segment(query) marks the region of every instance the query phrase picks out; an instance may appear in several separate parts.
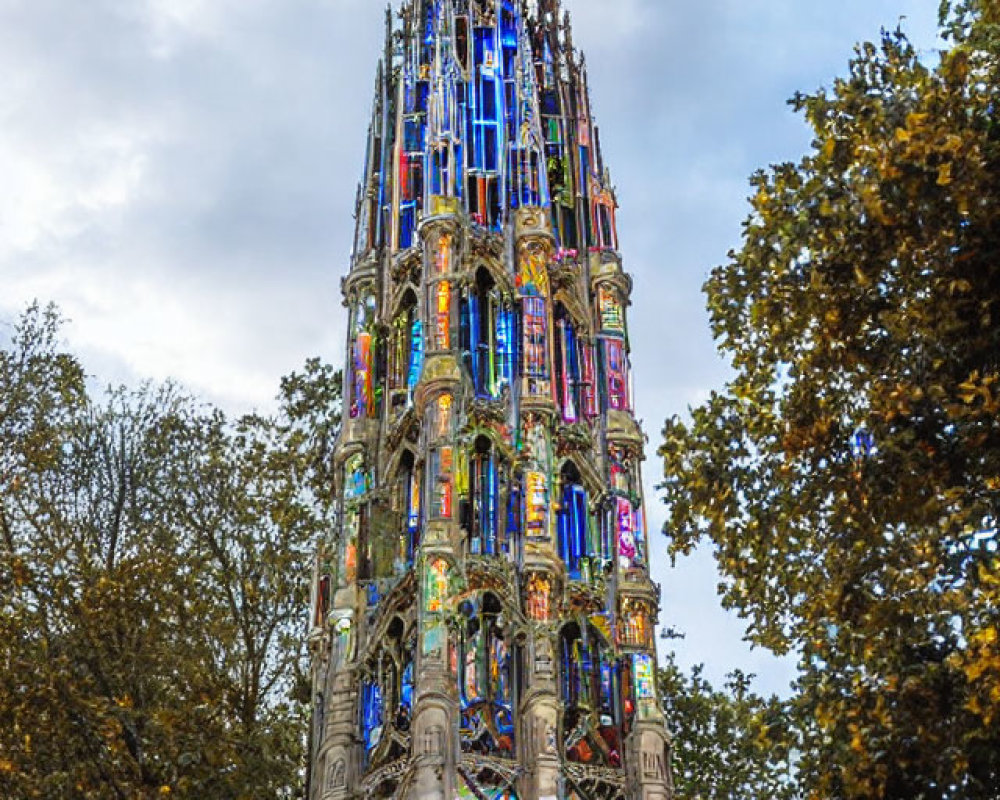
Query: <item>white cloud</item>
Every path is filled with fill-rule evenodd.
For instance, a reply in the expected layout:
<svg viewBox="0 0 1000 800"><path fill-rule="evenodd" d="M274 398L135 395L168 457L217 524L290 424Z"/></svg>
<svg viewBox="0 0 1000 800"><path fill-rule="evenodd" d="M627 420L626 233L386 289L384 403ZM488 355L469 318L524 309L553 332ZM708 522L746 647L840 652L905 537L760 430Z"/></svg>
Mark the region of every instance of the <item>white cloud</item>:
<svg viewBox="0 0 1000 800"><path fill-rule="evenodd" d="M0 136L0 174L6 175L7 191L0 195L0 260L13 259L33 251L59 250L59 244L78 239L91 225L111 225L136 199L146 172L148 157L140 137L122 128L100 123L91 123L76 130L71 140L44 147L30 141L12 125Z"/></svg>
<svg viewBox="0 0 1000 800"><path fill-rule="evenodd" d="M613 11L609 13L608 0L578 0L564 4L570 10L575 40L579 37L597 40L601 48L615 48L627 43L630 36L643 28L656 13L657 0L616 0Z"/></svg>

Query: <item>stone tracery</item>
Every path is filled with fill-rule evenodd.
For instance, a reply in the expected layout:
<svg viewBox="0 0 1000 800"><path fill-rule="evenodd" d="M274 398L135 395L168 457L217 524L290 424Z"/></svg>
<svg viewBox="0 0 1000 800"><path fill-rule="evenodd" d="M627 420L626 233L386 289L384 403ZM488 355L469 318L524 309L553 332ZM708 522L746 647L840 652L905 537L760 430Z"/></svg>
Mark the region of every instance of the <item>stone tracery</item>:
<svg viewBox="0 0 1000 800"><path fill-rule="evenodd" d="M617 202L590 109L585 70L555 0L404 0L396 24L390 14L358 204L355 249L344 289L349 314L343 428L335 450L338 524L317 558L312 610L315 696L321 698L312 756L318 773L309 800L355 797L583 798L666 800L670 773L662 765L666 741L653 678L657 600L652 582L640 474L643 435L633 416L628 319L631 285L617 250Z"/></svg>

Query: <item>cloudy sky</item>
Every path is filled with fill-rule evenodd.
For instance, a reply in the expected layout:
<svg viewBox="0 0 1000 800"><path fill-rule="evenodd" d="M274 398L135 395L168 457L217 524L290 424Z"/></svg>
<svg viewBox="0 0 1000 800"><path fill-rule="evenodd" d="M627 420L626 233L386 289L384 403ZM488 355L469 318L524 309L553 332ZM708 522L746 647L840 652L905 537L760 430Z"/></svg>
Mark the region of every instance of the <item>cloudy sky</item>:
<svg viewBox="0 0 1000 800"><path fill-rule="evenodd" d="M65 338L100 384L172 377L231 412L270 408L280 378L314 354L341 364L345 320L337 286L348 262L355 186L360 173L375 64L381 49L384 3L377 0L0 0L0 338L30 300L56 301L68 319ZM749 174L762 165L798 158L809 145L808 130L784 103L797 89L812 90L843 74L854 43L900 23L930 60L934 58L935 0L566 0L574 19L576 42L586 53L606 158L619 190L621 250L637 284L630 318L639 411L650 437L646 481L653 524L663 524L653 488L660 475L654 454L663 420L697 402L727 377L710 338L700 287L710 271L739 240ZM718 682L734 666L756 672L760 689L784 691L795 667L742 644L743 625L718 607L711 555L702 552L669 569L661 536L655 539L656 578L663 584L663 620L688 634L676 647L683 664L706 662L707 675Z"/></svg>

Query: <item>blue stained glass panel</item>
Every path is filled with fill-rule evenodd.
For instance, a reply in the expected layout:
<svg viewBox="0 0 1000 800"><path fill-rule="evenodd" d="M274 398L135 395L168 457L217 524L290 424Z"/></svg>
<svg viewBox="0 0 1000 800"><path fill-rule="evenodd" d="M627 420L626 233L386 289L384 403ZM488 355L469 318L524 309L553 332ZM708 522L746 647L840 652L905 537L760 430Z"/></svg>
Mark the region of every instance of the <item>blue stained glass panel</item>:
<svg viewBox="0 0 1000 800"><path fill-rule="evenodd" d="M505 385L511 385L513 378L513 350L515 338L513 312L509 309L502 309L498 312L496 337L497 345L497 366L498 390Z"/></svg>
<svg viewBox="0 0 1000 800"><path fill-rule="evenodd" d="M587 501L586 492L582 486L575 484L566 487L563 492L562 505L558 518L559 549L560 554L566 565L571 578L579 580L582 574L581 569L583 560L591 555L589 551Z"/></svg>
<svg viewBox="0 0 1000 800"><path fill-rule="evenodd" d="M478 334L480 330L480 316L479 297L474 293L470 293L467 303L469 344L471 352L471 368L477 394L482 394L482 388L479 381L480 371L480 354L478 345Z"/></svg>
<svg viewBox="0 0 1000 800"><path fill-rule="evenodd" d="M402 706L408 709L412 709L413 693L413 678L414 666L411 660L404 670L402 678L400 696Z"/></svg>
<svg viewBox="0 0 1000 800"><path fill-rule="evenodd" d="M381 689L378 684L372 681L367 681L363 684L362 695L362 736L366 754L371 752L378 744L381 739L383 727L383 701Z"/></svg>
<svg viewBox="0 0 1000 800"><path fill-rule="evenodd" d="M414 321L411 328L410 345L410 361L407 385L410 392L414 391L419 380L422 369L424 356L424 346L422 325L422 321L418 319Z"/></svg>

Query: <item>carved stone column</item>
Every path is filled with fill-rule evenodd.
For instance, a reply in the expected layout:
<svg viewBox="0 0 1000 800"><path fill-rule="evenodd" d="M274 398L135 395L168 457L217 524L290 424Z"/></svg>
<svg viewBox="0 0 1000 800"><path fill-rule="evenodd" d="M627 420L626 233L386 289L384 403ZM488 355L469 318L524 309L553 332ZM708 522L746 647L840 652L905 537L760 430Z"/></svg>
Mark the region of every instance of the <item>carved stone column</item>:
<svg viewBox="0 0 1000 800"><path fill-rule="evenodd" d="M669 800L672 796L672 780L670 772L670 743L664 728L663 720L659 718L655 720L639 722L629 737L626 745L629 776L630 796L636 800Z"/></svg>
<svg viewBox="0 0 1000 800"><path fill-rule="evenodd" d="M558 749L558 737L560 709L557 687L556 635L548 624L536 628L525 652L528 663L525 670L529 685L520 703L519 759L524 768L520 784L519 797L535 800L554 800L558 795L560 776L560 761Z"/></svg>
<svg viewBox="0 0 1000 800"><path fill-rule="evenodd" d="M458 758L458 702L450 660L451 645L449 621L459 574L461 546L454 492L455 423L453 403L462 381L462 374L457 360L449 348L428 355L415 396L416 407L423 424L423 449L437 459L437 473L428 464L425 470L424 507L427 521L424 528L417 561L419 634L416 661L412 731L412 762L404 796L412 800L450 800L454 797Z"/></svg>
<svg viewBox="0 0 1000 800"><path fill-rule="evenodd" d="M426 533L427 538L421 548L420 571L424 577L419 590L419 630L414 710L412 729L412 768L406 796L412 800L450 800L454 795L454 784L458 754L458 708L450 662L450 632L447 616L450 611L456 570L449 524L430 524Z"/></svg>
<svg viewBox="0 0 1000 800"><path fill-rule="evenodd" d="M361 776L354 773L359 760L355 735L357 717L354 669L347 667L335 671L330 683L328 700L326 705L327 720L322 749L318 763L323 764L324 773L321 777L321 800L346 800L354 795L351 787L357 786Z"/></svg>

